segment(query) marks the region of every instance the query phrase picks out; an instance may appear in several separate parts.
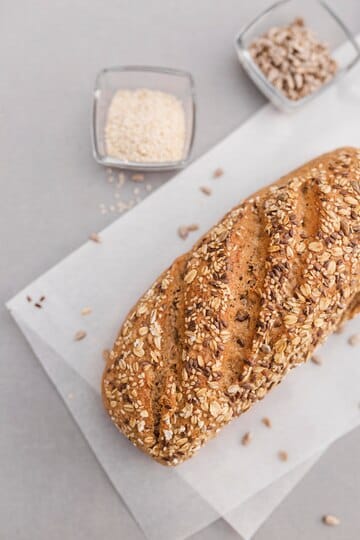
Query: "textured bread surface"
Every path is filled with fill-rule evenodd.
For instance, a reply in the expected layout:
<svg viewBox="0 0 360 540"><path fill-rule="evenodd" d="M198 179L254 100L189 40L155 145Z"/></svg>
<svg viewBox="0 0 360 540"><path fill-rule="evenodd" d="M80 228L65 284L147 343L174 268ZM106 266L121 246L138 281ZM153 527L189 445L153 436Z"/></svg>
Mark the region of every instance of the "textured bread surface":
<svg viewBox="0 0 360 540"><path fill-rule="evenodd" d="M360 149L342 148L319 157L250 197L232 210L187 253L179 258L162 274L131 311L123 325L110 354L104 373L102 387L104 405L116 426L139 448L163 464L175 465L189 458L233 418L244 412L282 380L288 370L306 361L317 346L343 322L360 312Z"/></svg>

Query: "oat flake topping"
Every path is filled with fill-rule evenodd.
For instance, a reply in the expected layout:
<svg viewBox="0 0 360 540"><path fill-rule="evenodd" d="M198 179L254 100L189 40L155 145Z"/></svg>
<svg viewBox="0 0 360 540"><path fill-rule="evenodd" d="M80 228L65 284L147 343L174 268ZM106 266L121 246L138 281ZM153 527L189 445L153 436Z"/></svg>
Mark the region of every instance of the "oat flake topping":
<svg viewBox="0 0 360 540"><path fill-rule="evenodd" d="M343 148L316 159L254 195L233 209L186 254L176 260L141 298L124 323L108 359L103 380L103 397L105 406L117 427L138 447L163 464L175 465L189 458L235 416L242 414L279 382L289 370L310 358L315 348L344 322L360 311L360 150Z"/></svg>

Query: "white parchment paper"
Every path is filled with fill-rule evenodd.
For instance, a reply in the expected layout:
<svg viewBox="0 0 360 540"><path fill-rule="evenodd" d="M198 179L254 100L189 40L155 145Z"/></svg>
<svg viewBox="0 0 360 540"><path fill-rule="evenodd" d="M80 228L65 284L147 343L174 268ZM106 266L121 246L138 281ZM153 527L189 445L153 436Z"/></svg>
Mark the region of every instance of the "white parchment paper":
<svg viewBox="0 0 360 540"><path fill-rule="evenodd" d="M351 85L337 85L292 116L282 115L268 105L244 125L174 179L104 231L101 244L88 243L33 283L9 302L8 307L21 322L98 394L103 365L101 350L111 345L120 324L133 304L163 269L196 240L197 232L184 242L175 235L179 225L198 222L201 235L230 208L244 197L318 154L341 145L360 145L360 134L357 121L360 111L360 73L352 73ZM82 416L82 422L97 418L93 446L98 453L109 438L98 438L98 426L111 431L112 442L107 451L113 455L106 469L111 478L113 468L117 469L119 484L117 488L148 536L155 539L184 537L208 522L231 511L314 455L338 437L359 424L358 393L360 366L356 349L348 346L343 336L335 336L325 347L323 354L327 361L321 367L310 364L299 368L288 376L285 382L248 413L228 426L193 459L174 470L165 469L135 450L108 422L97 398ZM177 518L177 510L190 500L203 509ZM26 293L35 298L45 294L44 309L38 310L24 300ZM242 434L250 429L255 435L250 447L243 448L239 443ZM264 414L273 420L273 430L267 430L259 421ZM85 329L88 337L78 343L73 340L74 332ZM212 197L205 197L198 188L205 184L212 187ZM217 180L211 179L214 168L224 168L225 175ZM282 449L288 452L289 460L284 463L277 459L277 452ZM83 306L92 306L93 314L85 318L79 314ZM354 321L349 331L358 331L359 323Z"/></svg>
<svg viewBox="0 0 360 540"><path fill-rule="evenodd" d="M141 479L142 470L132 466L119 446L121 441L108 422L104 421L102 409L99 404L99 395L78 375L36 334L30 330L18 316L14 314L15 319L48 375L53 382L96 455L99 462L107 473L115 489L121 494L130 511L147 537L156 539L183 538L210 524L219 518L218 514L188 486L183 481L178 475L172 475L171 480L164 489L161 476L152 477L152 483L142 484ZM223 517L239 534L245 540L249 540L276 507L302 478L321 455L316 456L290 471L275 482ZM168 494L168 490L177 495L175 504L163 504ZM124 486L124 478L128 481L128 476L123 474L123 465L132 470L131 481ZM156 492L156 504L161 506L154 508L152 501L149 505L149 500ZM123 459L119 463L119 454Z"/></svg>

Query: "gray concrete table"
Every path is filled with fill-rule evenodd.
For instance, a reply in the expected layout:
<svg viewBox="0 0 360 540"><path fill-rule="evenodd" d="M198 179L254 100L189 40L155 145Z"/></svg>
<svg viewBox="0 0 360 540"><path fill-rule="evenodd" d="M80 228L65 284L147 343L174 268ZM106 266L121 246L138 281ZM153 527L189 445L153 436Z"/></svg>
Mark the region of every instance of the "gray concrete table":
<svg viewBox="0 0 360 540"><path fill-rule="evenodd" d="M198 98L198 121L194 157L199 156L253 114L265 102L239 68L232 46L233 37L242 25L268 4L268 0L239 1L189 0L106 0L63 0L22 2L2 1L0 23L0 102L1 202L0 225L1 246L0 269L1 330L0 397L0 538L6 540L46 540L118 538L137 540L143 537L102 470L74 422L18 330L3 307L3 303L24 286L85 241L89 233L100 229L118 216L114 213L100 214L99 203L112 204L114 187L107 183L105 171L95 164L91 156L89 131L92 89L96 73L105 66L124 64L146 64L170 66L190 70L195 76ZM257 540L317 539L334 538L348 540L358 537L360 526L359 500L360 496L360 429L333 446L255 536ZM360 3L356 0L345 0L337 8L354 31L360 31ZM236 539L236 535L224 522L220 521L193 537L199 539ZM328 511L337 514L343 519L340 528L331 531L320 523L320 516ZM165 182L171 175L159 175L148 178L155 187ZM130 199L133 187L125 186Z"/></svg>

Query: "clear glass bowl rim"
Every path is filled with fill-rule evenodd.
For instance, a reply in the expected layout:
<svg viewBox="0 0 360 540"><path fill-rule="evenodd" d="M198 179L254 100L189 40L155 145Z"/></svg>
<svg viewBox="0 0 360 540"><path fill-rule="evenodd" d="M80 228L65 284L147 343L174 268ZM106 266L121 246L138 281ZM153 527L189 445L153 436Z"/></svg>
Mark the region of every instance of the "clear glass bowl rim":
<svg viewBox="0 0 360 540"><path fill-rule="evenodd" d="M354 49L355 53L354 59L347 65L342 68L330 81L311 94L299 100L295 101L289 99L272 85L261 71L256 65L252 59L248 58L247 49L244 42L244 37L249 30L263 18L280 6L284 4L293 2L293 0L279 0L262 11L254 18L242 28L235 38L234 43L236 52L241 55L242 64L245 70L252 70L252 74L266 90L268 96L272 96L275 102L281 102L287 110L295 109L312 99L330 85L334 83L336 79L343 75L355 66L360 59L360 47L353 34L344 22L330 6L324 0L312 0L321 6L335 21L342 30ZM261 86L257 85L260 90L264 93Z"/></svg>
<svg viewBox="0 0 360 540"><path fill-rule="evenodd" d="M92 114L92 149L94 158L99 164L132 170L151 170L156 171L178 169L182 168L189 162L193 146L196 127L196 102L195 83L192 74L188 71L171 68L157 66L131 65L126 65L122 66L115 66L104 68L98 73L95 79ZM181 159L177 161L161 162L140 162L124 161L108 156L102 156L99 150L96 132L96 118L97 114L99 83L101 78L109 72L150 72L156 74L166 74L186 78L189 83L189 94L191 98L192 106L192 127L187 154Z"/></svg>

